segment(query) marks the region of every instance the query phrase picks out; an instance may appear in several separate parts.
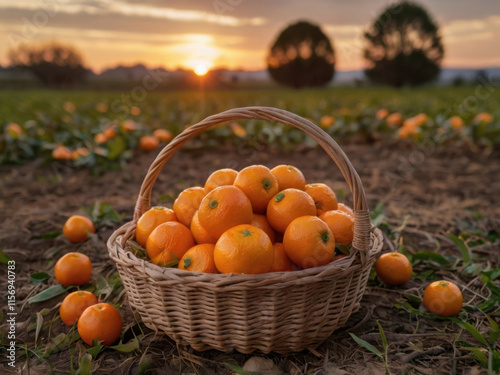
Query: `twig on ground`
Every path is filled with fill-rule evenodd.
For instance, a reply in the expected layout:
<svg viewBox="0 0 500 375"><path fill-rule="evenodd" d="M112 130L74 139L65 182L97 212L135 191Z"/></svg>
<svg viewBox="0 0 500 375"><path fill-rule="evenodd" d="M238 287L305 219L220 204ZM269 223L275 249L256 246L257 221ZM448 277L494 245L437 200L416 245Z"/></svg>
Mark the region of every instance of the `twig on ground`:
<svg viewBox="0 0 500 375"><path fill-rule="evenodd" d="M428 349L424 351L415 351L411 353L404 355L400 356L400 361L403 363L408 363L412 361L417 358L424 356L436 356L441 354L445 352L445 349L439 346L437 346Z"/></svg>

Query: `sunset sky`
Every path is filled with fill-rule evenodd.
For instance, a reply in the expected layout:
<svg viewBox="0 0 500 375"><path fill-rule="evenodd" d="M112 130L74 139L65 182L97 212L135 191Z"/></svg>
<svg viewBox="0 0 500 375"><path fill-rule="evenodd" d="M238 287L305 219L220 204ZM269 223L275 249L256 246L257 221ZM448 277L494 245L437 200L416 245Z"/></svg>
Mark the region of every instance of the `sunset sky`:
<svg viewBox="0 0 500 375"><path fill-rule="evenodd" d="M265 58L269 47L280 31L290 23L303 19L319 24L333 42L336 51L338 71L363 68L361 34L379 12L391 2L380 0L269 0L265 1L235 0L0 0L0 64L7 65L7 50L21 42L34 42L44 40L56 40L74 45L83 53L86 65L97 71L119 64L134 64L140 62L153 66L194 68L200 64L209 67L243 68L250 70L265 68ZM441 27L445 51L444 67L500 67L500 0L442 0L436 1L424 0L419 2L426 7Z"/></svg>

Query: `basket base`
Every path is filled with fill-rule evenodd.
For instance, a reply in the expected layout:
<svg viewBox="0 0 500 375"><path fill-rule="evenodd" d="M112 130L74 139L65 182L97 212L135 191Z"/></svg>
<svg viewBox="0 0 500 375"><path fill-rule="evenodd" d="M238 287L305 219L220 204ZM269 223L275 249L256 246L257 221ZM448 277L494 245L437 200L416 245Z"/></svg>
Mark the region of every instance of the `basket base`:
<svg viewBox="0 0 500 375"><path fill-rule="evenodd" d="M137 259L128 248L122 249L120 243L121 231L115 232L108 242L109 255L115 262L132 308L139 313L146 326L156 332L164 333L181 346L189 346L198 351L214 349L226 352L234 350L246 354L256 351L284 354L294 353L316 347L329 338L333 332L346 324L350 316L359 309L370 271L376 256L382 247L382 233L375 228L371 234L373 245L364 262L355 254L324 266L300 271L254 275L204 274L169 268L161 268L146 261Z"/></svg>
<svg viewBox="0 0 500 375"><path fill-rule="evenodd" d="M291 342L282 342L280 346L271 347L263 345L264 346L258 346L254 345L249 347L244 347L240 345L221 345L214 346L213 344L206 344L202 337L198 337L199 341L195 340L190 342L181 337L176 338L163 331L158 331L156 325L152 322L143 321L145 326L159 334L161 334L166 336L178 345L185 347L190 347L196 351L201 352L212 350L216 350L227 353L235 351L244 354L250 354L255 352L259 352L266 354L273 352L278 354L287 355L301 352L309 349L314 350L334 335L336 331L340 329L346 325L347 319L343 325L338 325L335 330L329 334L316 337L316 339L308 343L303 342L300 337L290 341ZM352 312L354 313L359 310L359 307Z"/></svg>

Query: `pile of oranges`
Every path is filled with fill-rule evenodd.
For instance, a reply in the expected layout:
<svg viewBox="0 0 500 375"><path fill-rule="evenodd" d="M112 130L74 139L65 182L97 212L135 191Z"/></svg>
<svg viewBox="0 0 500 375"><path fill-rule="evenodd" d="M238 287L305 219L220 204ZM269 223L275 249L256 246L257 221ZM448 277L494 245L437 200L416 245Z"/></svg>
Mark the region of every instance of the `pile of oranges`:
<svg viewBox="0 0 500 375"><path fill-rule="evenodd" d="M109 345L115 342L120 337L122 330L122 319L119 311L111 304L100 302L94 294L88 291L78 290L67 295L61 304L59 311L62 322L68 326L73 326L76 322L79 335L84 342L91 346L97 342L103 345ZM55 265L54 274L57 281L64 287L72 287L84 286L90 282L93 268L91 261L87 255L77 252L69 252L62 256ZM68 241L72 243L85 242L96 230L94 224L89 218L75 214L67 220L63 228L63 232Z"/></svg>
<svg viewBox="0 0 500 375"><path fill-rule="evenodd" d="M217 273L252 274L291 271L325 265L334 259L336 243L347 246L352 242L354 231L354 213L349 207L337 201L337 197L330 187L322 183L307 184L302 172L294 166L280 165L271 170L263 165L252 165L241 170L223 169L213 172L207 180L204 187L190 187L179 194L173 205L173 209L162 207L153 207L142 215L136 226L136 242L145 248L148 257L152 263L166 267L176 266L180 269L198 272Z"/></svg>
<svg viewBox="0 0 500 375"><path fill-rule="evenodd" d="M118 310L110 304L99 302L98 298L92 293L87 291L79 290L67 295L61 304L59 311L62 322L68 326L73 326L76 322L79 335L84 342L92 346L96 340L103 345L109 345L115 342L121 334L122 330L122 319ZM76 252L69 252L59 259L54 268L54 273L58 282L65 287L72 286L82 286L86 284L90 281L92 273L92 264L87 255Z"/></svg>

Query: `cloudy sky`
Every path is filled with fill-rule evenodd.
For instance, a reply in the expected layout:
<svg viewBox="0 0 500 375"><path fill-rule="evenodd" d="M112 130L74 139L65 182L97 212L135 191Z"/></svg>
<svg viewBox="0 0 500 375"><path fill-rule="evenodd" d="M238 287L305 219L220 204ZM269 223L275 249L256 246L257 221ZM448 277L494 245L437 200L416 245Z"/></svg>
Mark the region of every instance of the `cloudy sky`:
<svg viewBox="0 0 500 375"><path fill-rule="evenodd" d="M264 69L267 50L279 32L291 22L304 19L320 24L324 32L332 39L337 55L337 68L342 71L363 68L361 35L376 15L390 2L386 0L188 0L0 0L0 64L7 65L7 51L21 42L34 42L44 40L56 40L74 45L83 53L86 65L98 71L119 63L130 64L141 62L154 66L194 68L199 65L252 69ZM420 0L440 25L446 52L444 65L448 67L485 67L500 66L500 0Z"/></svg>

